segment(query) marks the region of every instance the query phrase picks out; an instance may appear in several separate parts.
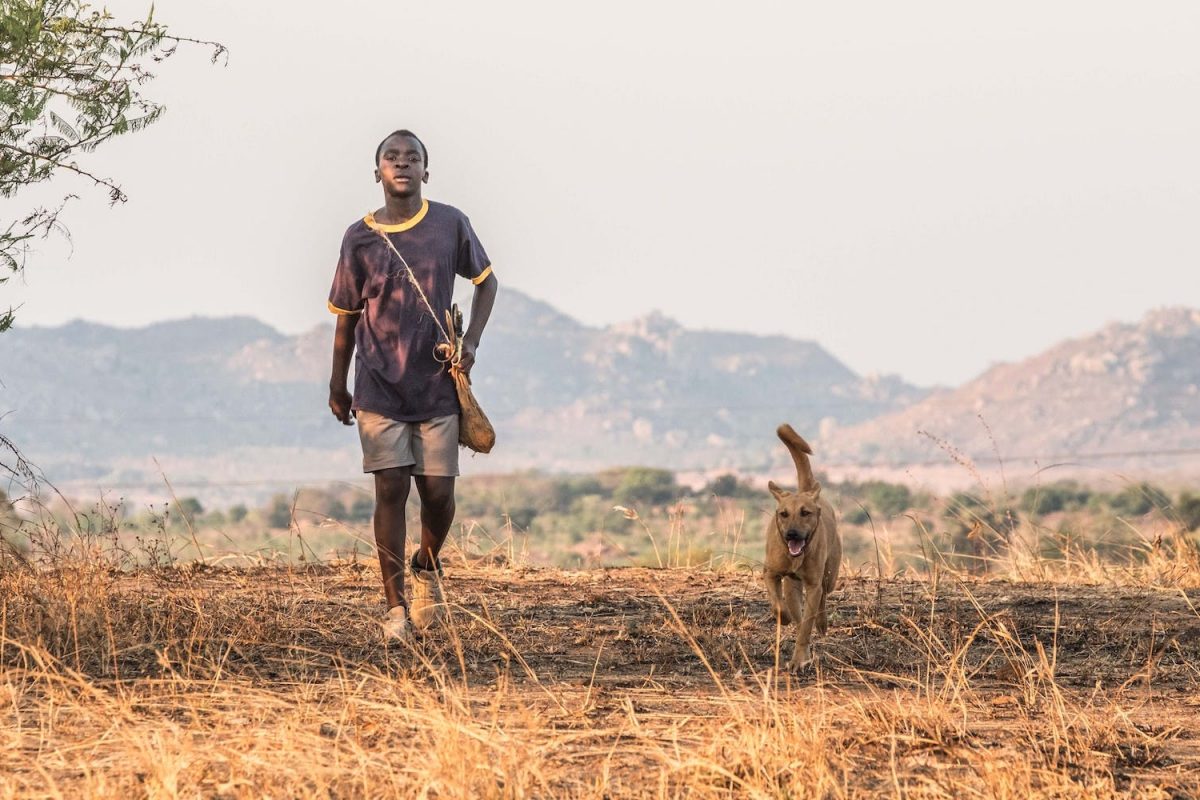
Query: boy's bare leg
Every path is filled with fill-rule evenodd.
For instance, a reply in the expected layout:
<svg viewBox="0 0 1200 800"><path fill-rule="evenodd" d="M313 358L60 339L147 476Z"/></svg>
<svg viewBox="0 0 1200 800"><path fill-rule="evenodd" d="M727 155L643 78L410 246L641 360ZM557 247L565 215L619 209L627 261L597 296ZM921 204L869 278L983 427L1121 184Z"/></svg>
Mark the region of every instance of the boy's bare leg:
<svg viewBox="0 0 1200 800"><path fill-rule="evenodd" d="M447 536L454 519L456 508L454 493L456 479L452 476L419 476L414 476L421 503L421 545L416 557L418 566L424 569L433 569L438 555Z"/></svg>
<svg viewBox="0 0 1200 800"><path fill-rule="evenodd" d="M376 505L374 516L374 530L386 600L389 609L401 605L407 606L404 597L405 546L406 534L405 508L411 485L411 467L396 467L374 472Z"/></svg>

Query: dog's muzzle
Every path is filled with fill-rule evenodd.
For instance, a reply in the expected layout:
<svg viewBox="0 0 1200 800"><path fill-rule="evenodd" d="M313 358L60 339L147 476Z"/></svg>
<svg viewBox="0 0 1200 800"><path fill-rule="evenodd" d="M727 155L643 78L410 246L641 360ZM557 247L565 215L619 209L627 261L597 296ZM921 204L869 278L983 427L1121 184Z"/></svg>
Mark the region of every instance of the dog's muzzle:
<svg viewBox="0 0 1200 800"><path fill-rule="evenodd" d="M808 543L812 534L801 534L798 530L790 529L783 534L783 538L791 557L798 557L804 554Z"/></svg>

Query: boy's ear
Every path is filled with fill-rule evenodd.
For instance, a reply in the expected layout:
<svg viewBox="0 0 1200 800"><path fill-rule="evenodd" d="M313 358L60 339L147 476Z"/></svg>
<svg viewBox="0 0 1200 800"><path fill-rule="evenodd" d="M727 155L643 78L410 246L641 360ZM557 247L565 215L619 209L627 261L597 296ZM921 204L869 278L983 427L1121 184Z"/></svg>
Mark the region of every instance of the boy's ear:
<svg viewBox="0 0 1200 800"><path fill-rule="evenodd" d="M376 183L381 182L381 174L377 167L374 171L374 179Z"/></svg>
<svg viewBox="0 0 1200 800"><path fill-rule="evenodd" d="M422 180L422 182L427 184L429 181L429 172L426 170L423 175Z"/></svg>

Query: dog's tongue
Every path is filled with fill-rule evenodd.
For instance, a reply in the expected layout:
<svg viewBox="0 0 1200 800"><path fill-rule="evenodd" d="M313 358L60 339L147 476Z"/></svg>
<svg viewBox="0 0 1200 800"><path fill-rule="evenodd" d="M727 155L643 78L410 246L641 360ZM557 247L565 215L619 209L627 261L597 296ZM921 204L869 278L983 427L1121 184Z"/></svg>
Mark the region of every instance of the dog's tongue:
<svg viewBox="0 0 1200 800"><path fill-rule="evenodd" d="M802 554L805 548L806 542L799 540L790 540L787 542L789 553L792 557L796 557Z"/></svg>

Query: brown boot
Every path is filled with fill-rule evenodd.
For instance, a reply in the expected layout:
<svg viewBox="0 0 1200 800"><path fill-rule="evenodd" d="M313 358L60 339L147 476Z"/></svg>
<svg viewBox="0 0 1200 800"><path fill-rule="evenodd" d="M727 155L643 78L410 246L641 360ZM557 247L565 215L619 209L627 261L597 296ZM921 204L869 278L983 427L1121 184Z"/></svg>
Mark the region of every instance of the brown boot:
<svg viewBox="0 0 1200 800"><path fill-rule="evenodd" d="M434 569L422 569L417 565L415 555L412 561L412 582L411 619L417 630L425 630L445 618L445 602L441 584L441 574L440 563L436 564Z"/></svg>

